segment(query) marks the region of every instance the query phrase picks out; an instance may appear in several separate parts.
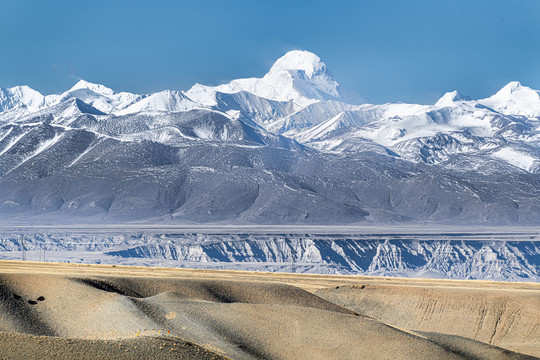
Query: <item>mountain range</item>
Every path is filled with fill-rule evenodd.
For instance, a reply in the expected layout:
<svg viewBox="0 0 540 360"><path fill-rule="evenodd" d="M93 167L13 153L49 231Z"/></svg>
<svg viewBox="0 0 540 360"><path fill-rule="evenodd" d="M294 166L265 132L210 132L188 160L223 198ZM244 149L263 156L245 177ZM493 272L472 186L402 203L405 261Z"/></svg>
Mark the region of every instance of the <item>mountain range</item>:
<svg viewBox="0 0 540 360"><path fill-rule="evenodd" d="M394 103L371 105L361 96L341 86L318 56L306 51L291 51L276 61L267 74L260 78L239 79L217 86L195 85L187 91L167 90L151 94L117 92L105 86L81 80L63 94L43 95L27 86L0 88L0 223L117 223L134 222L157 223L312 224L399 224L540 225L540 92L516 82L509 83L491 97L474 100L455 91L446 93L433 105Z"/></svg>

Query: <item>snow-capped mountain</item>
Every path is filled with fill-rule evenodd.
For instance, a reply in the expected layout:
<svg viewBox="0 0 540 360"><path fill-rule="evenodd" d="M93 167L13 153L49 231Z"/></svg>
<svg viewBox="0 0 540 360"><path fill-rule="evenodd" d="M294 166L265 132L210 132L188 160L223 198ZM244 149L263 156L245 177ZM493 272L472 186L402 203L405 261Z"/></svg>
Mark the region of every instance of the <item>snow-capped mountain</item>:
<svg viewBox="0 0 540 360"><path fill-rule="evenodd" d="M277 60L266 75L262 78L250 78L234 80L227 84L211 87L197 84L187 91L186 95L195 101L210 106L216 105L216 93L237 93L241 91L245 91L266 99L283 102L292 102L298 109L318 101L329 100L340 100L352 102L364 102L360 96L342 88L333 77L319 57L312 53L305 51L292 51Z"/></svg>
<svg viewBox="0 0 540 360"><path fill-rule="evenodd" d="M500 94L506 94L517 85L513 83L506 86L491 98L475 101L455 91L447 93L433 105L395 104L349 106L327 102L313 104L271 124L268 128L273 131L295 139L309 146L326 151L361 151L366 140L385 147L390 151L408 160L432 164L446 161L453 155L480 154L506 162L528 172L537 172L539 163L540 117L535 113L537 92L519 85L515 91L519 94L508 98L506 102L502 100ZM514 114L507 112L512 108L517 106L522 110L515 109ZM515 157L528 159L521 161Z"/></svg>
<svg viewBox="0 0 540 360"><path fill-rule="evenodd" d="M454 90L455 91L445 93L435 104L435 107L440 107L440 108L444 107L453 106L457 104L455 103L462 103L466 101L470 101L472 99L467 96L463 95L459 92L460 91Z"/></svg>
<svg viewBox="0 0 540 360"><path fill-rule="evenodd" d="M489 107L505 115L513 115L524 116L530 118L536 118L540 117L540 91L532 89L521 84L520 82L515 81L508 84L490 98L483 99L478 102Z"/></svg>
<svg viewBox="0 0 540 360"><path fill-rule="evenodd" d="M25 109L34 110L44 105L45 99L43 95L27 86L18 86L10 88L0 88L0 112L5 112L14 109L21 110Z"/></svg>
<svg viewBox="0 0 540 360"><path fill-rule="evenodd" d="M122 109L115 111L115 115L122 115L140 112L171 112L186 111L200 107L198 104L192 101L180 92L176 91L165 90L157 93L142 97L139 101L134 102Z"/></svg>
<svg viewBox="0 0 540 360"><path fill-rule="evenodd" d="M91 83L84 80L80 80L70 89L64 93L58 96L48 96L46 101L50 104L56 104L64 101L70 98L76 98L105 113L110 113L118 111L127 107L131 104L146 98L143 96L125 92L116 93L111 89L102 85Z"/></svg>
<svg viewBox="0 0 540 360"><path fill-rule="evenodd" d="M292 51L279 58L264 77L240 79L218 86L195 85L187 91L166 90L152 94L131 94L82 80L64 93L44 95L26 86L0 89L0 212L4 219L70 219L74 221L130 221L288 223L385 223L408 222L495 224L539 224L540 177L540 92L513 81L491 97L475 101L455 91L444 94L434 105L393 103L385 104L368 104L352 92L342 88L319 57L306 51Z"/></svg>

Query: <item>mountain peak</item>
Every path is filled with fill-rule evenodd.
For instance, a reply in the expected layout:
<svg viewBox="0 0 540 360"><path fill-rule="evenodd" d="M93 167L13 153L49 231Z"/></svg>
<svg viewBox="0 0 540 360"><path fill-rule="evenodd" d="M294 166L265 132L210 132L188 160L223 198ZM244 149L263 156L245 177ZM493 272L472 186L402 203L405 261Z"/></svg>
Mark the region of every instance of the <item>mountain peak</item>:
<svg viewBox="0 0 540 360"><path fill-rule="evenodd" d="M261 78L246 78L233 80L229 83L213 87L203 86L197 84L185 93L193 100L208 106L216 106L215 92L230 93L236 93L244 91L269 100L284 102L291 102L298 107L303 107L316 102L328 100L335 100L357 104L365 103L364 99L352 90L342 88L327 69L326 64L316 55L308 51L300 50L290 51L278 59L277 59L269 71Z"/></svg>
<svg viewBox="0 0 540 360"><path fill-rule="evenodd" d="M450 106L458 102L471 100L469 97L462 94L459 91L455 90L454 91L445 93L435 104L435 106L439 107L443 107Z"/></svg>
<svg viewBox="0 0 540 360"><path fill-rule="evenodd" d="M5 111L14 108L24 106L22 107L37 108L42 105L44 101L44 97L42 94L26 85L21 86L17 86L5 89L0 89L0 111Z"/></svg>
<svg viewBox="0 0 540 360"><path fill-rule="evenodd" d="M139 112L170 112L187 111L198 107L199 105L194 102L181 92L172 90L165 90L150 95L117 112L116 115L124 115Z"/></svg>
<svg viewBox="0 0 540 360"><path fill-rule="evenodd" d="M511 96L527 96L538 97L538 91L531 88L523 85L518 81L512 81L499 90L494 96L506 97Z"/></svg>
<svg viewBox="0 0 540 360"><path fill-rule="evenodd" d="M308 51L298 50L290 51L281 57L275 62L269 72L282 71L282 70L289 71L291 70L302 71L310 78L315 74L326 72L326 65L318 56Z"/></svg>
<svg viewBox="0 0 540 360"><path fill-rule="evenodd" d="M507 84L491 97L479 101L483 104L505 114L521 115L531 117L540 117L540 92L524 85L517 81L514 81Z"/></svg>
<svg viewBox="0 0 540 360"><path fill-rule="evenodd" d="M97 93L104 95L113 95L115 92L111 89L103 85L93 83L80 79L68 92L76 91L74 90L88 89Z"/></svg>
<svg viewBox="0 0 540 360"><path fill-rule="evenodd" d="M524 87L519 81L512 81L503 87L500 91L511 93L519 90Z"/></svg>

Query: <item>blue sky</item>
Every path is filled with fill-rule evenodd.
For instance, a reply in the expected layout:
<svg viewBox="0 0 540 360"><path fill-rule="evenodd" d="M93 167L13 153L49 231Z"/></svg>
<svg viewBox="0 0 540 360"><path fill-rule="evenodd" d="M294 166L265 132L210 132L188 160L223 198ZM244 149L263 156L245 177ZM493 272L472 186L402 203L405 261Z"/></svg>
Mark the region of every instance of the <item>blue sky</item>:
<svg viewBox="0 0 540 360"><path fill-rule="evenodd" d="M26 84L44 93L57 93L69 88L80 78L104 84L114 89L143 93L166 89L187 89L196 82L214 85L239 77L262 76L276 59L289 50L304 49L318 54L341 84L354 89L375 103L394 101L432 103L446 91L457 89L474 98L487 97L509 81L516 80L540 90L540 0L488 1L414 1L316 1L247 0L197 1L132 0L126 1L100 0L86 1L0 0L0 88Z"/></svg>

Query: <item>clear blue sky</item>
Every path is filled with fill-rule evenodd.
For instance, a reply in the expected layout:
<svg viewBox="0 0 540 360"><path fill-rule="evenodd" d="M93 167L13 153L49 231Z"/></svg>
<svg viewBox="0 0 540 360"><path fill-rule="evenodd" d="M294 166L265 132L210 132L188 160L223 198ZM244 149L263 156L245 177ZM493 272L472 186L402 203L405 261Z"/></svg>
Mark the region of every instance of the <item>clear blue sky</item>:
<svg viewBox="0 0 540 360"><path fill-rule="evenodd" d="M122 1L106 0L79 1L35 0L0 0L0 88L26 84L44 93L56 93L68 89L79 78L104 84L114 89L143 93L166 89L186 89L196 82L213 85L238 77L262 76L275 59L291 49L309 50L319 55L340 83L356 90L374 103L393 101L432 103L446 91L457 89L475 98L488 96L509 81L516 80L540 90L540 0L437 1L433 0L310 1L252 0L191 1L137 0Z"/></svg>

